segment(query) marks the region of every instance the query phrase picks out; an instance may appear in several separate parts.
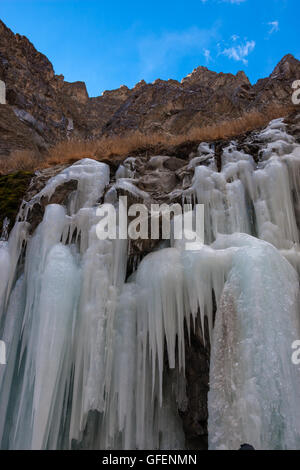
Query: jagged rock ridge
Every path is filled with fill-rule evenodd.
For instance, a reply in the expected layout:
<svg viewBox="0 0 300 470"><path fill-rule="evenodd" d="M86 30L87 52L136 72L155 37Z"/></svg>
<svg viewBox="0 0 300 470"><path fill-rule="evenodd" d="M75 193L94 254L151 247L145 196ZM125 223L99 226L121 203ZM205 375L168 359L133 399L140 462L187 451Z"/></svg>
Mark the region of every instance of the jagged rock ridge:
<svg viewBox="0 0 300 470"><path fill-rule="evenodd" d="M291 83L300 76L300 62L291 55L285 56L269 77L261 80L252 86L244 72L239 72L235 75L213 72L204 67L198 67L180 82L173 80L157 80L149 85L143 80L132 89L122 85L118 90L105 91L100 97L89 98L85 84L81 82L68 83L61 74L56 76L52 65L45 55L41 54L26 37L15 34L0 20L0 79L5 82L7 93L7 105L0 105L0 156L8 155L13 149L30 149L43 150L53 143L70 137L93 138L106 134L120 134L138 130L143 133L162 132L175 135L185 133L194 127L200 127L223 120L236 118L249 111L263 111L269 105L291 106Z"/></svg>

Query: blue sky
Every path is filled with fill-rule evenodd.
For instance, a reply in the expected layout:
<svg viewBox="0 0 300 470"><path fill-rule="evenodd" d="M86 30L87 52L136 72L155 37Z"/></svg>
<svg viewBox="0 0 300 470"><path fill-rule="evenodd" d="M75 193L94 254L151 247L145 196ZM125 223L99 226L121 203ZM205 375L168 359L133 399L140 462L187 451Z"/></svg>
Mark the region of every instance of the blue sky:
<svg viewBox="0 0 300 470"><path fill-rule="evenodd" d="M252 83L270 74L276 64L285 54L290 52L300 59L299 22L300 0L181 0L122 1L106 0L0 0L0 17L13 31L27 36L39 51L43 52L52 61L56 74L63 74L68 81L82 80L86 82L90 96L100 95L103 90L116 88L123 84L132 87L141 79L151 82L158 78L165 79L172 78L180 80L200 64L206 66L212 70L235 73L244 69Z"/></svg>

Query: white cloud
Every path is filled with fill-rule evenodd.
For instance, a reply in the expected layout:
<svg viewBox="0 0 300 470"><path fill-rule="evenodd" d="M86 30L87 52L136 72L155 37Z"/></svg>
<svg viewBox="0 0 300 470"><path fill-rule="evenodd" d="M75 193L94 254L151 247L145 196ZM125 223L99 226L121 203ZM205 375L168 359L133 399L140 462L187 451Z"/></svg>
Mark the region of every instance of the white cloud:
<svg viewBox="0 0 300 470"><path fill-rule="evenodd" d="M179 32L166 32L160 35L153 35L143 38L138 45L140 60L140 73L146 80L149 79L158 72L163 73L184 57L195 54L200 54L205 57L206 61L210 61L210 48L219 38L218 25L208 29L200 29L195 27Z"/></svg>
<svg viewBox="0 0 300 470"><path fill-rule="evenodd" d="M211 55L211 54L210 50L206 49L205 49L203 53L204 53L204 58L205 56L206 63L208 63L212 60Z"/></svg>
<svg viewBox="0 0 300 470"><path fill-rule="evenodd" d="M270 28L269 33L270 35L274 33L274 32L278 32L279 30L279 21L272 21L267 24L271 27Z"/></svg>
<svg viewBox="0 0 300 470"><path fill-rule="evenodd" d="M244 66L248 64L248 60L246 58L254 49L256 44L255 41L251 40L253 41L246 41L246 43L224 49L221 54L223 54L229 58L234 60L243 62Z"/></svg>

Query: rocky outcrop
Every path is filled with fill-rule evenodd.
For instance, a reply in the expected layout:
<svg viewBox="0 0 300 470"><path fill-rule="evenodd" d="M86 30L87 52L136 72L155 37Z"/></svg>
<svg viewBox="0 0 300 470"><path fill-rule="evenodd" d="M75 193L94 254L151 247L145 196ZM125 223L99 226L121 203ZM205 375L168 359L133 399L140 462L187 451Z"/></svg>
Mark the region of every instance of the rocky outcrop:
<svg viewBox="0 0 300 470"><path fill-rule="evenodd" d="M42 137L33 130L31 126L26 125L24 121L18 118L11 107L0 104L0 156L6 157L13 150L27 149L37 151L39 143L43 143Z"/></svg>
<svg viewBox="0 0 300 470"><path fill-rule="evenodd" d="M0 156L8 155L11 151L22 148L41 151L58 141L73 137L85 139L96 138L103 135L118 135L138 130L143 133L161 132L175 135L187 133L192 128L206 126L221 121L237 118L250 111L263 111L269 106L291 106L291 83L300 77L300 62L291 55L285 56L269 77L258 81L256 85L251 85L244 72L238 72L236 75L212 72L205 67L198 67L180 82L173 80L158 80L149 84L142 80L132 89L122 85L118 90L105 91L101 96L89 98L84 82L65 82L63 75L56 75L50 62L45 55L41 54L26 37L15 34L0 21L0 80L5 81L7 105L0 106Z"/></svg>
<svg viewBox="0 0 300 470"><path fill-rule="evenodd" d="M145 84L137 90L133 90L131 95L113 116L104 128L105 132L112 134L119 134L130 129L137 129L147 133L164 131L168 133L177 135L186 133L194 127L201 127L214 124L219 121L229 120L240 117L249 112L254 111L264 112L270 106L284 106L291 107L291 84L300 74L300 62L291 55L286 55L269 77L252 86L244 72L240 71L236 75L213 72L204 67L198 67L180 83L174 80L157 80L152 84Z"/></svg>
<svg viewBox="0 0 300 470"><path fill-rule="evenodd" d="M4 238L5 238L13 227L16 217L25 194L30 184L33 174L29 172L20 171L13 174L0 176L0 242L3 234Z"/></svg>
<svg viewBox="0 0 300 470"><path fill-rule="evenodd" d="M27 135L24 139L23 148L43 150L48 146L60 140L64 140L72 134L77 137L86 138L101 134L101 128L111 115L128 96L123 91L109 92L98 98L89 98L85 84L81 82L70 83L65 81L63 75L55 75L52 65L46 56L37 51L33 45L26 37L15 34L0 21L0 80L5 81L7 106L0 108L0 121L6 121L13 136L15 132L15 143L13 138L8 140L4 131L0 130L0 155L5 155L11 151L20 148L18 134ZM25 124L27 132L23 129ZM15 113L16 119L12 118Z"/></svg>
<svg viewBox="0 0 300 470"><path fill-rule="evenodd" d="M268 78L259 80L253 87L253 91L255 95L254 105L260 110L269 103L272 104L288 104L291 100L292 89L291 87L292 83L300 77L300 62L290 54L288 54L280 61Z"/></svg>

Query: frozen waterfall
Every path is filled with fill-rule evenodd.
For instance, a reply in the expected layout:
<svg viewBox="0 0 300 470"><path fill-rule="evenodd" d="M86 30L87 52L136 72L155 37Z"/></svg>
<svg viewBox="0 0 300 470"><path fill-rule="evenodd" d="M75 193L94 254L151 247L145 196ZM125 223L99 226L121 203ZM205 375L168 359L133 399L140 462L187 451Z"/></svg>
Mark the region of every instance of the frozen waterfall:
<svg viewBox="0 0 300 470"><path fill-rule="evenodd" d="M299 286L300 260L299 230L300 224L300 147L286 131L283 120L277 119L255 137L261 148L259 162L239 149L234 140L223 151L221 173L215 166L213 145L201 144L196 158L188 163L195 173L190 188L182 190L182 201L198 202L205 205L205 245L197 251L185 251L177 241L166 244L144 257L133 275L126 277L128 253L127 240L99 240L96 232L98 203L106 198L116 200L117 190L124 189L135 197L148 200L149 196L135 185L134 173L119 169L115 183L106 191L111 179L108 165L86 158L65 169L48 181L44 189L21 207L18 219L8 240L0 240L0 339L6 342L8 364L0 366L0 443L2 449L185 449L185 438L178 410L185 406L185 353L189 334L198 316L203 329L208 325L211 348L209 407L209 445L211 449L236 449L245 441L260 449L300 449L300 373L292 361L292 342L300 338ZM41 222L32 235L27 220L32 207L43 198L50 199L60 185L72 180L77 180L77 190L70 193L67 205L48 204Z"/></svg>

